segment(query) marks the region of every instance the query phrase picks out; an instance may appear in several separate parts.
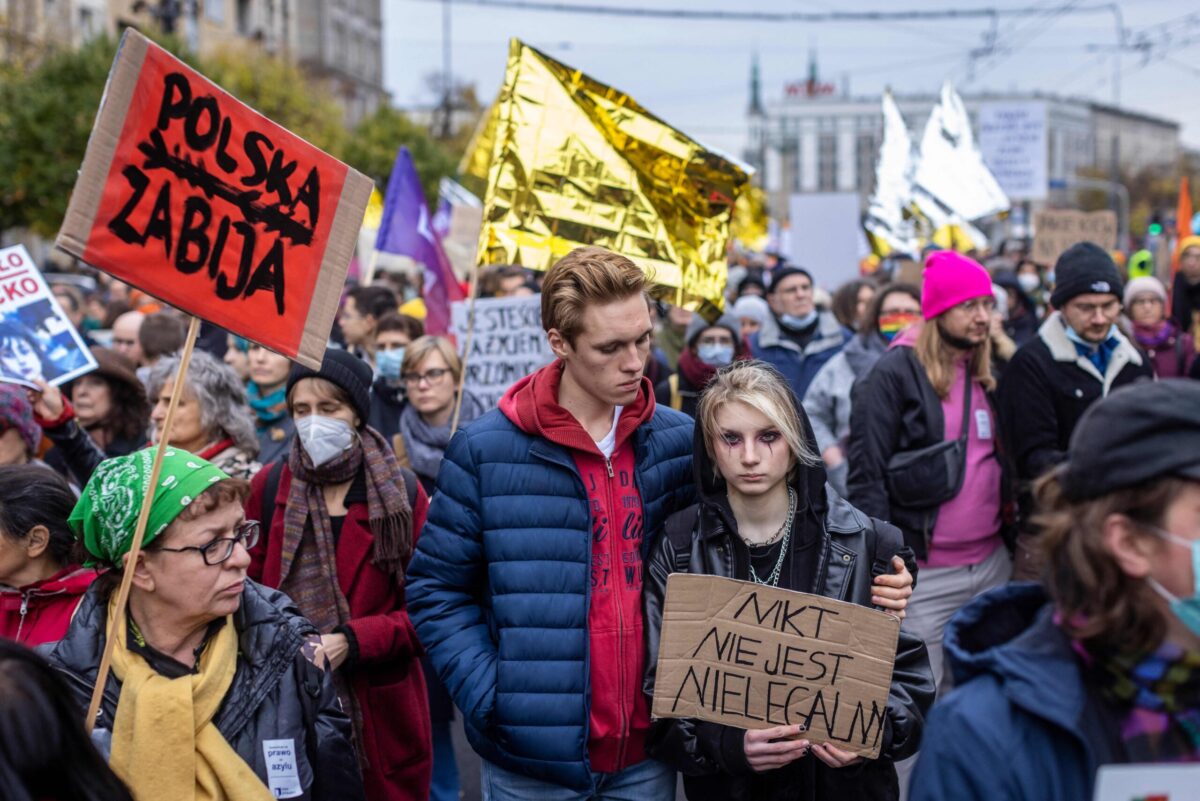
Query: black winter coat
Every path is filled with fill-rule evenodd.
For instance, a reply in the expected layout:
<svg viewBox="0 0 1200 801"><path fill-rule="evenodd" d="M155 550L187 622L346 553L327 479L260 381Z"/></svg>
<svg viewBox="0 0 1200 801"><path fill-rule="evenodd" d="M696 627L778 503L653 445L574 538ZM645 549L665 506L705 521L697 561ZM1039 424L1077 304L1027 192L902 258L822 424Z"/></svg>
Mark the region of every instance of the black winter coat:
<svg viewBox="0 0 1200 801"><path fill-rule="evenodd" d="M1110 358L1105 375L1101 375L1091 362L1079 354L1067 336L1061 314L1056 312L1043 323L1036 339L1019 349L1009 364L998 387L997 399L1003 424L1001 431L1022 489L1020 497L1024 525L1027 530L1032 508L1031 483L1051 468L1065 460L1070 437L1083 413L1094 403L1113 389L1140 380L1153 380L1150 362L1122 334L1120 344Z"/></svg>
<svg viewBox="0 0 1200 801"><path fill-rule="evenodd" d="M819 799L896 799L900 796L894 763L917 752L925 716L934 702L935 686L924 642L901 630L889 698L880 758L841 770L830 769L810 754L782 769L763 774L754 773L745 758L743 729L690 719L660 719L654 722L647 745L648 753L682 771L689 801L815 801ZM915 577L917 568L910 550L903 546L900 532L886 523L868 518L840 497L826 484L824 466L803 467L793 485L799 499L792 542L795 546L818 538L816 579L813 586L799 586L795 577L785 574L779 586L871 607L873 577L891 571L891 557L900 554ZM694 468L702 502L670 517L655 545L647 566L644 600L648 660L643 688L649 697L653 695L667 577L686 561L688 573L748 579L748 552L737 532L722 483L716 480L697 425ZM691 525L689 551L679 550L677 532ZM802 417L808 440L814 438L806 417Z"/></svg>
<svg viewBox="0 0 1200 801"><path fill-rule="evenodd" d="M847 460L849 465L847 492L849 502L869 516L892 523L903 532L905 542L921 560L928 555L928 540L935 526L939 507L916 507L890 495L884 478L890 458L899 453L925 448L942 442L946 434L941 401L912 348L900 346L890 349L853 388ZM997 447L1003 473L1001 493L1003 527L1001 532L1010 548L1015 535L1013 472L1003 448ZM990 392L988 398L1001 432L1005 429L1005 420ZM997 446L1003 446L1003 439L997 439Z"/></svg>
<svg viewBox="0 0 1200 801"><path fill-rule="evenodd" d="M677 410L686 414L694 419L696 415L696 410L703 387L697 387L689 381L685 375L680 371L660 381L655 388L655 399L657 404L673 408L671 401L672 394L670 384L672 378L677 379L681 405Z"/></svg>
<svg viewBox="0 0 1200 801"><path fill-rule="evenodd" d="M361 801L365 797L357 759L351 743L351 723L340 707L330 674L314 666L300 649L307 639L319 634L309 621L303 618L287 596L248 580L239 609L232 618L239 637L238 665L234 680L213 721L220 732L266 785L268 778L262 741L287 738L294 742L303 801ZM101 584L93 584L82 600L65 638L48 649L47 660L65 676L83 715L88 705L105 644L107 597ZM95 730L111 729L122 688L114 675L107 683Z"/></svg>

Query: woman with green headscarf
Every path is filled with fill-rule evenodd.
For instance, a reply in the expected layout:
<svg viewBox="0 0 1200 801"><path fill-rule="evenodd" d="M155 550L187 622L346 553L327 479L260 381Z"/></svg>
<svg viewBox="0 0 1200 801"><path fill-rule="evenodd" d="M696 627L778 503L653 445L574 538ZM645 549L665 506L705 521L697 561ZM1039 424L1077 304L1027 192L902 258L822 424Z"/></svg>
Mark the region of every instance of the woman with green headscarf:
<svg viewBox="0 0 1200 801"><path fill-rule="evenodd" d="M81 708L87 708L107 636L117 638L95 731L110 743L110 764L139 801L186 799L200 801L262 801L280 797L330 801L364 798L350 736L350 722L340 708L315 628L298 614L287 597L248 580L249 552L259 537L259 522L245 519L242 506L249 485L186 451L170 448L165 452L141 551L133 565L127 560L156 449L150 448L102 462L89 480L69 521L95 564L109 569L86 594L64 639L56 645L48 658L67 678ZM127 609L119 609L114 598L124 570L133 570Z"/></svg>

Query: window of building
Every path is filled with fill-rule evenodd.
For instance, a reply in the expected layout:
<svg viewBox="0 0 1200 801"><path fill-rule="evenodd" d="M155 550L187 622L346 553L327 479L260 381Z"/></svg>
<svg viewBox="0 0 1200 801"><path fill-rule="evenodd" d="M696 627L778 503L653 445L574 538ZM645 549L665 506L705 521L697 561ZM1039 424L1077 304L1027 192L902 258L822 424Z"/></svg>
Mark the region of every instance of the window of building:
<svg viewBox="0 0 1200 801"><path fill-rule="evenodd" d="M225 0L205 0L203 4L205 17L210 21L219 24L223 24L225 19Z"/></svg>
<svg viewBox="0 0 1200 801"><path fill-rule="evenodd" d="M89 39L95 35L96 31L96 24L94 10L90 8L83 7L79 9L78 20L78 29L81 37L85 40Z"/></svg>
<svg viewBox="0 0 1200 801"><path fill-rule="evenodd" d="M818 161L817 189L821 192L831 192L836 190L837 176L837 138L835 134L827 133L821 133L818 138Z"/></svg>
<svg viewBox="0 0 1200 801"><path fill-rule="evenodd" d="M866 195L873 193L875 186L875 168L877 157L878 145L874 133L859 133L856 138L856 146L857 188L860 193Z"/></svg>
<svg viewBox="0 0 1200 801"><path fill-rule="evenodd" d="M236 0L236 28L239 35L244 36L250 35L252 24L252 10L250 0Z"/></svg>
<svg viewBox="0 0 1200 801"><path fill-rule="evenodd" d="M338 21L333 24L333 50L331 62L333 66L344 66L346 59L347 44L346 39L346 33L342 22Z"/></svg>

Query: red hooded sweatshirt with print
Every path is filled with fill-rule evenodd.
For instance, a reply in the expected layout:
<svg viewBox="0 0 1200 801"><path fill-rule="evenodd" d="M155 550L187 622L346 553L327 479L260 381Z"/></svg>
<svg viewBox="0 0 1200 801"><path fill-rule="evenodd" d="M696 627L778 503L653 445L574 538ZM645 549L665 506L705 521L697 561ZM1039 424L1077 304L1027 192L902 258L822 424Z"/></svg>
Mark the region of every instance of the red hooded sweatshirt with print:
<svg viewBox="0 0 1200 801"><path fill-rule="evenodd" d="M645 759L645 739L650 726L649 708L640 684L646 657L643 635L642 572L643 507L636 483L632 433L654 415L653 386L644 377L636 400L623 408L617 426L614 451L607 460L582 425L557 402L562 366L556 362L517 382L500 401L500 410L523 431L569 449L586 491L593 523L591 589L588 624L591 697L588 752L591 770L599 772L617 772Z"/></svg>

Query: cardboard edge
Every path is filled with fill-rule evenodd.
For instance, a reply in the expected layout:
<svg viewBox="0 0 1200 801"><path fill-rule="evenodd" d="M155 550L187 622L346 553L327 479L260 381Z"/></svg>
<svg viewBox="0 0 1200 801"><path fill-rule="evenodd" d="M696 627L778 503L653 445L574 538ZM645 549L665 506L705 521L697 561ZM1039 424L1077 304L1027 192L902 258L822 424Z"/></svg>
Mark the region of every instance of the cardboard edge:
<svg viewBox="0 0 1200 801"><path fill-rule="evenodd" d="M361 225L350 226L346 224L349 216L362 220L374 182L349 166L331 228L331 233L324 252L296 356L295 361L314 370L320 369L334 319L338 310L341 290L357 241Z"/></svg>
<svg viewBox="0 0 1200 801"><path fill-rule="evenodd" d="M61 228L55 242L56 247L82 260L103 196L104 188L149 47L149 39L131 29L127 29L118 48L113 67L106 85L78 175Z"/></svg>

